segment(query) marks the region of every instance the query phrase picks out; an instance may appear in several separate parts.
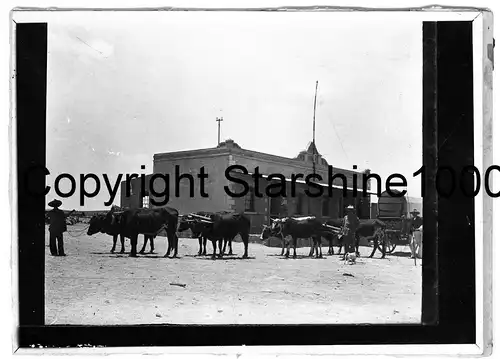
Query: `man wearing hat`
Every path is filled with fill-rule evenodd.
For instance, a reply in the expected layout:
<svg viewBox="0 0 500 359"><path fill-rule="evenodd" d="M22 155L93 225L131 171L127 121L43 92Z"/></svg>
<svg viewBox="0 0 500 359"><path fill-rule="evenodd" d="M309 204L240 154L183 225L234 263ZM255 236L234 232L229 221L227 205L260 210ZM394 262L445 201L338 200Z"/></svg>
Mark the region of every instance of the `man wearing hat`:
<svg viewBox="0 0 500 359"><path fill-rule="evenodd" d="M355 212L355 209L353 205L349 205L346 209L348 213L344 216L343 223L343 229L342 231L346 254L350 264L354 263L356 258L355 237L356 230L359 228L360 221Z"/></svg>
<svg viewBox="0 0 500 359"><path fill-rule="evenodd" d="M50 249L51 255L56 256L65 256L64 250L63 239L63 233L67 231L66 222L66 217L63 211L58 208L63 204L60 200L55 199L48 203L49 206L54 208L48 212L50 222L49 226L50 240ZM56 244L56 239L57 241L57 247Z"/></svg>
<svg viewBox="0 0 500 359"><path fill-rule="evenodd" d="M410 233L411 237L411 258L417 257L418 258L422 258L422 231L423 219L419 216L420 212L415 208L411 213L412 216L411 221Z"/></svg>

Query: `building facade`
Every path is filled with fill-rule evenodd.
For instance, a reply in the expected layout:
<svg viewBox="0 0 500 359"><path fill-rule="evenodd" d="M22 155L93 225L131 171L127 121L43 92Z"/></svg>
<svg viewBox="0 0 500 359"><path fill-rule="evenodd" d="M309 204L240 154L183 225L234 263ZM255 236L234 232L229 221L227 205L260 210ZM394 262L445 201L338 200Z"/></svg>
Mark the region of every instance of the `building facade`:
<svg viewBox="0 0 500 359"><path fill-rule="evenodd" d="M200 211L233 211L246 213L251 220L252 233L259 233L263 224L270 223L270 218L288 215L313 215L326 218L338 218L344 215L345 207L350 204L355 205L359 218L370 218L370 196L363 197L362 192L364 183L363 174L369 174L370 170L358 171L330 167L331 174L337 175L333 181L332 191L328 190L329 174L329 165L312 143L294 158L289 158L243 149L232 140L227 140L215 148L154 154L153 173L145 176L146 188L141 197L141 179L131 180L131 195L126 197L126 183L122 181L121 194L121 205L132 208L143 207L160 207L152 202L168 199L167 205L176 209L182 214ZM314 173L321 175L322 181L314 181L323 188L323 195L315 198L308 196L306 190L317 194L319 190L309 187L305 181L306 175ZM270 182L266 177L271 174L282 174L286 183L286 197L279 196L273 197L283 179L273 178ZM208 176L204 181L203 189L207 197L202 196L200 191L201 181L197 176L201 171L201 167ZM225 192L225 188L238 195L245 189L241 181L248 183L248 193L241 197L234 197ZM226 174L226 170L233 165L243 166L247 170L246 174L236 169ZM183 177L177 182L175 177L176 169L179 175L190 174L194 180ZM252 176L257 166L262 177L256 182ZM271 183L274 187L267 196L265 189ZM168 174L168 180L161 178L162 174ZM304 175L292 182L293 176ZM148 191L148 184L153 179L151 187ZM370 191L369 180L365 187ZM295 193L291 192L294 181ZM357 192L352 188L356 182ZM347 190L344 196L344 186Z"/></svg>

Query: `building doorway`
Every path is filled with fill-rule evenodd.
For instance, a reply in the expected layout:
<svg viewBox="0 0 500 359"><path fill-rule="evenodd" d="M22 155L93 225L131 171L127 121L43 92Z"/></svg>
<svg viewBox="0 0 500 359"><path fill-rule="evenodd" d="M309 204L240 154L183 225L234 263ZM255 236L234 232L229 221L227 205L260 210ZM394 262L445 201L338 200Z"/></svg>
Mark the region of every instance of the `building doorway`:
<svg viewBox="0 0 500 359"><path fill-rule="evenodd" d="M287 208L287 203L286 198L283 197L280 192L281 188L279 187L268 188L270 195L274 195L277 197L268 197L269 203L269 212L270 216L276 218L280 218L286 216L288 211ZM278 181L273 181L272 184L278 184Z"/></svg>
<svg viewBox="0 0 500 359"><path fill-rule="evenodd" d="M328 217L331 215L330 204L330 198L328 197L324 197L325 198L322 198L321 206L322 204L321 212L321 216L324 217Z"/></svg>
<svg viewBox="0 0 500 359"><path fill-rule="evenodd" d="M299 193L297 197L297 201L296 214L299 215L308 215L309 213L309 197L306 197L304 193Z"/></svg>
<svg viewBox="0 0 500 359"><path fill-rule="evenodd" d="M280 197L270 197L270 215L280 217L281 207L282 198Z"/></svg>

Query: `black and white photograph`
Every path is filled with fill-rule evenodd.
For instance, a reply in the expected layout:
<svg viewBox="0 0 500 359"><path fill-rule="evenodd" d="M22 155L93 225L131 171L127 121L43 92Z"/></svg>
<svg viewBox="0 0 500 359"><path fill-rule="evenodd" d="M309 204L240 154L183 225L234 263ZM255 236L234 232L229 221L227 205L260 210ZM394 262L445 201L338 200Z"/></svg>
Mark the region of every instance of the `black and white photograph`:
<svg viewBox="0 0 500 359"><path fill-rule="evenodd" d="M411 177L421 167L422 149L422 36L421 21L360 21L357 27L350 20L333 22L327 14L234 14L229 18L214 14L176 14L163 17L145 15L118 21L111 14L67 16L49 26L47 110L47 181L55 185L56 176L66 172L75 179L75 195L64 199L51 189L47 198L46 324L125 324L180 323L193 324L420 323L421 303L421 205L420 180ZM377 173L384 192L387 177L396 172L408 178L407 193L401 197L377 196L373 179L363 180L363 174ZM102 174L107 174L112 187L123 173L113 209L103 204L111 199ZM132 220L122 226L134 236L134 243L113 229L114 210L117 222ZM174 228L172 237L155 235L165 218ZM97 191L95 178L80 179L80 174L94 174L101 187L95 198L77 194L83 186L90 196ZM141 179L132 180L128 197L125 176L145 174L145 191L141 193ZM305 176L316 173L324 193L306 184ZM71 180L59 177L58 188L64 194L71 192ZM358 245L346 261L342 257L348 240ZM243 166L247 174L225 173L230 166ZM260 193L255 192L255 167L261 172ZM244 194L244 182L249 188L245 195L237 198L223 191L227 185L234 194ZM345 176L346 196L340 175L329 185L329 177L337 174ZM353 196L353 175L357 176L358 196ZM363 196L363 181L367 182L367 197ZM270 174L280 174L282 178L266 179ZM207 178L197 177L203 167ZM253 25L257 15L260 20L258 29Z"/></svg>
<svg viewBox="0 0 500 359"><path fill-rule="evenodd" d="M424 218L437 212L425 211L426 164L424 86L425 55L423 19L394 12L385 14L314 11L277 12L215 11L62 11L34 13L20 11L13 14L15 22L46 22L45 164L29 170L45 177L45 186L32 191L45 200L44 247L43 324L47 326L184 325L325 325L329 324L422 325L425 258ZM474 237L473 222L481 219L469 215L455 218ZM437 150L454 135L439 134ZM438 251L429 234L426 241L434 252Z"/></svg>

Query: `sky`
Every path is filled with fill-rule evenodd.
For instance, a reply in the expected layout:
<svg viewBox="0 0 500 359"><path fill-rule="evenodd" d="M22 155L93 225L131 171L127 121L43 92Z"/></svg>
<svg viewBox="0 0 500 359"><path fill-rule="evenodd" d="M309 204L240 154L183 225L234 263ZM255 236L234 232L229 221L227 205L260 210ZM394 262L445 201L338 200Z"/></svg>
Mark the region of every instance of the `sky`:
<svg viewBox="0 0 500 359"><path fill-rule="evenodd" d="M420 179L411 176L422 164L422 21L417 18L369 16L334 16L330 13L248 13L180 12L134 13L88 12L53 15L49 21L47 119L47 167L51 173L46 182L52 187L46 202L58 197L53 188L55 177L62 173L71 173L77 180L77 191L73 197L63 199L63 209L92 210L105 209L104 202L110 199L102 175L106 173L113 185L119 173L151 173L154 153L215 147L217 143L217 117L222 115L221 140L231 138L243 148L288 157L295 157L311 141L315 83L319 80L316 116L316 142L318 150L332 166L350 169L355 164L360 169L368 168L385 179L396 171L407 178L409 196L420 197ZM94 198L86 198L84 207L80 206L80 174L95 173L101 178L101 192ZM61 190L67 190L69 186L61 182ZM89 179L88 191L95 187ZM114 203L119 205L119 193Z"/></svg>

